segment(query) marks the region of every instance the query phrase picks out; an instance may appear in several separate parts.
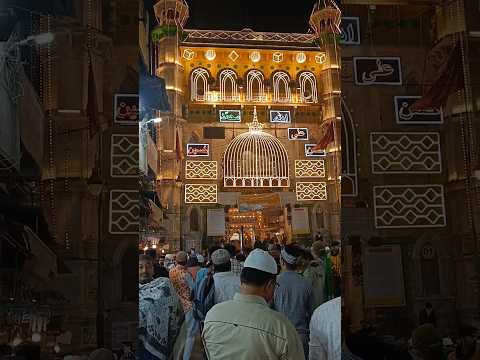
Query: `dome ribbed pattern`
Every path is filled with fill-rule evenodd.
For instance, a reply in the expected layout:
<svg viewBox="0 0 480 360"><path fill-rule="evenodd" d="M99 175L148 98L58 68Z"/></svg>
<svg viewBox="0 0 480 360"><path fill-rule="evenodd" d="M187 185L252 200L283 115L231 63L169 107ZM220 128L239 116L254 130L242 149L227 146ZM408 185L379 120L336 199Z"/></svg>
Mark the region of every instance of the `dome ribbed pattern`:
<svg viewBox="0 0 480 360"><path fill-rule="evenodd" d="M255 108L253 123L250 124L249 131L238 136L228 145L224 155L224 187L289 187L289 164L287 152L284 146L276 137L261 130L261 126L258 122Z"/></svg>

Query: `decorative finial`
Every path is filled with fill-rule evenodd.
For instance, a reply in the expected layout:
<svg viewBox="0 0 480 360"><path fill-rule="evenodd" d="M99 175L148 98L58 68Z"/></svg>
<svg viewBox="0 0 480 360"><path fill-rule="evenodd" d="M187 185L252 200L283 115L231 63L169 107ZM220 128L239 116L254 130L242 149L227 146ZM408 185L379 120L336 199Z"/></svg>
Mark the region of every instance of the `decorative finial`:
<svg viewBox="0 0 480 360"><path fill-rule="evenodd" d="M256 106L254 106L253 119L254 120L250 123L248 125L250 132L257 132L262 130L263 129L263 125L260 123L258 121L257 115Z"/></svg>

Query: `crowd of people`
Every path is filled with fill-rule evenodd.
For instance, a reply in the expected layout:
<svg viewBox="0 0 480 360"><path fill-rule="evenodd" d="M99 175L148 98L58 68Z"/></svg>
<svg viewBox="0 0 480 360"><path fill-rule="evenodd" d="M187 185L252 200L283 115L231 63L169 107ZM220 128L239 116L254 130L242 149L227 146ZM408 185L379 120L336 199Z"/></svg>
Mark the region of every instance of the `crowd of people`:
<svg viewBox="0 0 480 360"><path fill-rule="evenodd" d="M339 283L336 279L328 250L323 240L318 238L309 249L295 244L281 246L275 243L257 244L253 250L241 249L239 242L234 242L209 248L206 254L198 254L192 249L189 253L182 251L158 260L143 254L139 257L139 337L140 341L138 353L140 359L207 359L211 360L230 359L299 359L341 359L341 304Z"/></svg>

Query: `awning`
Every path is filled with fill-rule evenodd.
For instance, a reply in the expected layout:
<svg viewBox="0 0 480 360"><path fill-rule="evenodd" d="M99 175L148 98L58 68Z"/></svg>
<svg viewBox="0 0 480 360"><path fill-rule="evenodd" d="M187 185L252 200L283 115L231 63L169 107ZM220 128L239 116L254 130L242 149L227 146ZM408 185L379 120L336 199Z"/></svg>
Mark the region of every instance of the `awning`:
<svg viewBox="0 0 480 360"><path fill-rule="evenodd" d="M139 93L140 97L140 110L144 115L155 110L162 111L170 111L170 106L164 80L158 77L149 74L141 58L139 59L140 65Z"/></svg>

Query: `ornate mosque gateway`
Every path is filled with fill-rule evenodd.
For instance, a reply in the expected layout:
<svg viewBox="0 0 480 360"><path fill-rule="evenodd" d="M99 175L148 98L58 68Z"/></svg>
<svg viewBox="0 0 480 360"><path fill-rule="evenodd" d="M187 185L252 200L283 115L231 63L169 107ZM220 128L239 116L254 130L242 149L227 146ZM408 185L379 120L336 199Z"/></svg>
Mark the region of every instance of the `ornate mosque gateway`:
<svg viewBox="0 0 480 360"><path fill-rule="evenodd" d="M245 240L280 238L285 241L300 240L317 232L329 233L333 239L339 239L341 148L340 60L338 39L341 10L327 0L314 7L309 20L313 32L307 34L255 32L251 30L233 31L194 30L183 28L189 16L188 5L182 0L161 0L154 6L158 25L151 35L156 41L153 56L156 75L164 79L172 108L171 112L160 115L163 120L157 127L157 144L161 144L161 177L159 181L163 202L171 218L177 217L168 231L183 241L183 247L200 247L200 242L209 238L228 240L243 235Z"/></svg>

